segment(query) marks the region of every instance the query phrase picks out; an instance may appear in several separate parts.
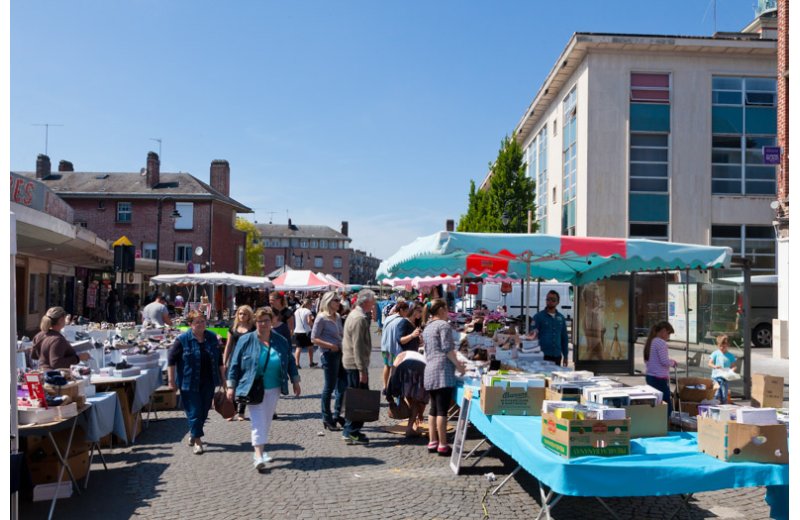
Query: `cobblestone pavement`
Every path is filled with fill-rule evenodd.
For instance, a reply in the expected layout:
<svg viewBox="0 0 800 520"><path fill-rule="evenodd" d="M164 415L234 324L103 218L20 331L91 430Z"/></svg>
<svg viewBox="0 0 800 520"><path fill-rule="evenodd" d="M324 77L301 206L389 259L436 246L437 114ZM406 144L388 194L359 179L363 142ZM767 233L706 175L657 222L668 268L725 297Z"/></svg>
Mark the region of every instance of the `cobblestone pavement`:
<svg viewBox="0 0 800 520"><path fill-rule="evenodd" d="M55 518L101 518L107 520L135 517L149 518L312 519L533 519L540 510L536 480L522 470L495 497L486 492L492 487L484 475L492 471L500 481L517 466L503 453L492 452L474 468L467 468L457 477L450 470L447 459L426 453L424 440L408 441L381 428L392 423L383 407L381 421L369 424L363 431L372 439L368 446L346 446L337 432L323 432L321 427L319 397L322 385L322 370L308 367L305 353L301 372L303 395L298 398L282 398L278 406L279 420L273 423L267 452L275 459L264 474L256 473L251 464L249 422L228 423L212 411L206 430L207 452L196 456L185 443L187 428L182 411L161 412L131 447L116 448L105 454L109 469L105 472L96 457L88 488L82 495L59 501ZM674 518L769 518L762 487L699 494ZM622 518L667 518L680 502L676 497L612 499L606 501ZM557 520L611 517L595 499L566 497L552 511ZM21 503L21 519L45 518L50 503ZM373 351L370 385L375 389L381 386L380 352ZM465 447L470 450L479 441L479 434L471 432Z"/></svg>

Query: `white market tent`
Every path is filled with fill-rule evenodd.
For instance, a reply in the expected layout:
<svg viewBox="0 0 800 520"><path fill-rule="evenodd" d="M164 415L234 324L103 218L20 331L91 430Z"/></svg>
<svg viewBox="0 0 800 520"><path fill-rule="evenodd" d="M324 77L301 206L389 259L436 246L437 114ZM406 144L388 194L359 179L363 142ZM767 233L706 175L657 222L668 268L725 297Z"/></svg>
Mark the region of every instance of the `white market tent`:
<svg viewBox="0 0 800 520"><path fill-rule="evenodd" d="M309 270L294 270L286 272L277 278L273 280L275 290L282 291L324 291L337 286L325 277L321 277Z"/></svg>
<svg viewBox="0 0 800 520"><path fill-rule="evenodd" d="M150 285L161 285L194 286L198 285L231 286L235 286L262 289L272 289L274 284L265 277L260 277L232 274L231 273L192 273L168 275L161 275L155 276L150 279Z"/></svg>

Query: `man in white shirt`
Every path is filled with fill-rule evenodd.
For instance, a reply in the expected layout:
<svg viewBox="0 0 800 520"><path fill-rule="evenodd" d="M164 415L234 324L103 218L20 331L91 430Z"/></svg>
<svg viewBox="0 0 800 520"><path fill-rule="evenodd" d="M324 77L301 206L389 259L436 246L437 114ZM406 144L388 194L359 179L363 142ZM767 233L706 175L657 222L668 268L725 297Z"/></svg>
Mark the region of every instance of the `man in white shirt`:
<svg viewBox="0 0 800 520"><path fill-rule="evenodd" d="M162 294L158 294L154 301L145 306L142 312L143 323L150 322L160 327L167 325L172 325L172 323L167 306L165 304L165 298Z"/></svg>

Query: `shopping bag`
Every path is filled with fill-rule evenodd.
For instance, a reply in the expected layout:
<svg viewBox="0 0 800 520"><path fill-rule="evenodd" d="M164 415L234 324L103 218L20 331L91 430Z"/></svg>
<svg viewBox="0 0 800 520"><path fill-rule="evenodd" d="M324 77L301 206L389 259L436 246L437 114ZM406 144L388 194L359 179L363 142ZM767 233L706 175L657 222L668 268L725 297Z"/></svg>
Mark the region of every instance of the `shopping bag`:
<svg viewBox="0 0 800 520"><path fill-rule="evenodd" d="M220 388L215 391L213 398L213 406L216 412L218 412L223 418L227 419L233 417L236 413L236 408L233 402L227 398L226 391Z"/></svg>
<svg viewBox="0 0 800 520"><path fill-rule="evenodd" d="M343 403L344 415L347 420L358 422L370 422L379 420L380 400L381 393L376 390L363 389L351 387L346 389Z"/></svg>
<svg viewBox="0 0 800 520"><path fill-rule="evenodd" d="M389 409L388 414L391 419L399 420L408 419L410 415L410 410L405 399L400 397L396 403L393 397L388 403Z"/></svg>

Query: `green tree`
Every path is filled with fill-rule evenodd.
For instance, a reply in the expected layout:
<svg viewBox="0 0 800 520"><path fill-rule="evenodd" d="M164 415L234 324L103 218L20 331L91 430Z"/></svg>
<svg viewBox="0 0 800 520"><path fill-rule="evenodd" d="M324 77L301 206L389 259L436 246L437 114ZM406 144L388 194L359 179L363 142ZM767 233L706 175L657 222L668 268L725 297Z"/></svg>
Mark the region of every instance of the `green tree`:
<svg viewBox="0 0 800 520"><path fill-rule="evenodd" d="M240 217L237 217L235 226L237 230L246 231L245 262L245 274L253 276L264 276L263 255L263 249L261 243L261 236L256 225Z"/></svg>
<svg viewBox="0 0 800 520"><path fill-rule="evenodd" d="M490 176L486 190L476 189L475 182L471 179L467 212L459 221L457 231L482 232L496 232L527 233L527 214L529 209L535 213L535 180L526 176L526 167L523 150L516 139L516 134L504 137L495 162L489 164ZM503 213L507 214L509 221L507 227L503 225L502 219ZM532 231L536 232L537 226L534 221Z"/></svg>

